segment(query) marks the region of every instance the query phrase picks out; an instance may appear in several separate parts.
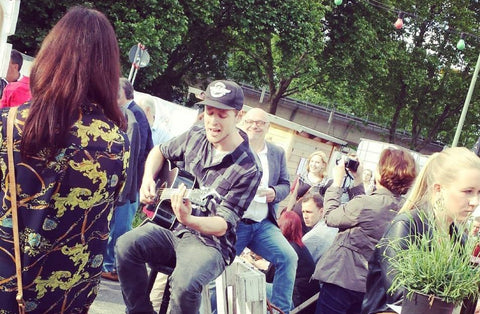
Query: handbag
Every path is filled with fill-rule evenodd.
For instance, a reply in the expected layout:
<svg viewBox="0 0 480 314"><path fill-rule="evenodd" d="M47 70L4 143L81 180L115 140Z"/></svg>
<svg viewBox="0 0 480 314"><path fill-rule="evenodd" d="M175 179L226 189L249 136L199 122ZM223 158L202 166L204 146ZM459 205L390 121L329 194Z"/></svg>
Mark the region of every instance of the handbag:
<svg viewBox="0 0 480 314"><path fill-rule="evenodd" d="M16 300L18 304L18 309L20 314L25 314L25 302L23 298L23 288L21 264L19 232L18 219L17 202L15 168L13 154L13 130L18 107L11 107L8 113L7 124L7 150L8 168L9 190L11 204L13 237L17 284L17 291Z"/></svg>

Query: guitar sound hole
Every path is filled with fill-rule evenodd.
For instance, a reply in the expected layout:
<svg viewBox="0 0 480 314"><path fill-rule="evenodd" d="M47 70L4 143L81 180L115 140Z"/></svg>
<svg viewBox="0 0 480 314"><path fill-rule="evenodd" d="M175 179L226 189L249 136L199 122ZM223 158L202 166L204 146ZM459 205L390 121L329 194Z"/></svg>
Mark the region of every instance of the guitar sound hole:
<svg viewBox="0 0 480 314"><path fill-rule="evenodd" d="M168 219L171 219L175 217L173 214L163 211L157 211L157 215L161 216Z"/></svg>

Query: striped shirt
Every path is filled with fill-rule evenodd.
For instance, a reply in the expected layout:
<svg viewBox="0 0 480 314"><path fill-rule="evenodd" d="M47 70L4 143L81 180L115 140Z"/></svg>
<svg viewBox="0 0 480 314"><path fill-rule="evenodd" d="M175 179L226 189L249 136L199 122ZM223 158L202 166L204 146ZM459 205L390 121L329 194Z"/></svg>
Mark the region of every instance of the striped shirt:
<svg viewBox="0 0 480 314"><path fill-rule="evenodd" d="M215 191L221 196L221 200L211 211L201 214L208 216L220 216L227 222L228 228L225 234L220 237L202 234L197 231L181 225L175 231L178 236L185 232L190 232L198 236L205 245L216 247L222 254L226 264L230 264L235 257L236 226L254 197L262 176L262 172L254 152L250 149L247 134L240 130L240 134L244 140L235 150L227 154L220 159L214 158L214 149L212 145L207 139L203 125L195 125L190 130L166 143L161 145L160 149L164 157L172 161L179 161L184 162L184 170L195 176L201 188L207 188Z"/></svg>

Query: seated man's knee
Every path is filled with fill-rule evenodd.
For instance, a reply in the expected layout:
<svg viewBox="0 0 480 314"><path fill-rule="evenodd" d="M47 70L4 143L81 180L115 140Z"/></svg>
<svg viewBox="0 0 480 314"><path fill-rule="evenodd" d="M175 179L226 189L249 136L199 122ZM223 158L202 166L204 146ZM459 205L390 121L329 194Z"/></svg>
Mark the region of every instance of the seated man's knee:
<svg viewBox="0 0 480 314"><path fill-rule="evenodd" d="M116 243L115 246L115 253L117 258L119 258L123 257L125 253L129 251L131 246L132 246L133 242L130 238L131 238L128 232L118 238Z"/></svg>
<svg viewBox="0 0 480 314"><path fill-rule="evenodd" d="M128 256L137 256L142 254L143 247L142 242L142 237L143 233L139 232L138 233L138 229L134 229L127 232L118 238L115 247L115 253L118 260L122 260L124 258Z"/></svg>
<svg viewBox="0 0 480 314"><path fill-rule="evenodd" d="M186 278L184 277L180 278L176 278L172 274L171 283L171 291L172 291L171 295L176 297L180 302L186 298L196 296L200 297L203 287L200 283L196 281L191 278Z"/></svg>

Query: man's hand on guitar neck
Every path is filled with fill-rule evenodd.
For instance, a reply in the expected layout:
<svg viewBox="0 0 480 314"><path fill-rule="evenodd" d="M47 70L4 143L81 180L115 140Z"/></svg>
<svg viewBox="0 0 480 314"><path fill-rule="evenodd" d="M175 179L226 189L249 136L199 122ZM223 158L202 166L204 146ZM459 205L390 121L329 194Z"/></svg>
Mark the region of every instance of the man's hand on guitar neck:
<svg viewBox="0 0 480 314"><path fill-rule="evenodd" d="M192 215L192 207L190 201L184 198L186 191L186 186L182 183L179 187L177 192L171 196L171 203L172 209L180 223L203 234L208 234L218 236L222 236L226 233L228 226L224 218L219 216L199 217Z"/></svg>

